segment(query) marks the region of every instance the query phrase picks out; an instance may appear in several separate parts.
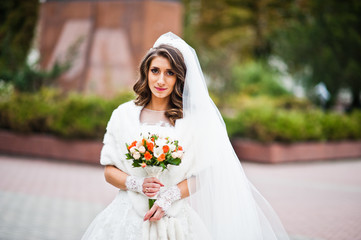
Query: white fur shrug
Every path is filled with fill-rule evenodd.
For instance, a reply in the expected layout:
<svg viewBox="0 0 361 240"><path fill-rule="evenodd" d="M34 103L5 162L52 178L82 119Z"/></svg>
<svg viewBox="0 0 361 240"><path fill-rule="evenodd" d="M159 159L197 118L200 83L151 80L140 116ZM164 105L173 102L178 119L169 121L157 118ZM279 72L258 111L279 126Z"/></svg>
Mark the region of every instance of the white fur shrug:
<svg viewBox="0 0 361 240"><path fill-rule="evenodd" d="M126 160L125 154L127 153L126 144L140 138L140 133L145 130L161 132L161 134L177 139L184 148L185 152L182 162L179 166L170 166L160 175L160 180L166 187L175 185L196 173L198 167L191 153L191 136L184 127L183 119L176 121L175 127L169 127L153 126L148 128L140 123L139 119L141 111L143 107L134 105L136 104L132 101L119 105L121 106L114 110L107 126L107 130L103 140L104 145L101 154L101 165L113 165L129 175L142 176L146 176L145 171L141 168L132 168L132 160ZM173 203L171 207L167 212L167 216L156 223L144 222L143 227L143 239L184 239L184 234L181 225L177 220L180 215L184 215L184 211L192 211L186 202L186 199L182 199ZM134 192L128 191L128 195L138 216L143 218L148 210L148 198L144 195Z"/></svg>

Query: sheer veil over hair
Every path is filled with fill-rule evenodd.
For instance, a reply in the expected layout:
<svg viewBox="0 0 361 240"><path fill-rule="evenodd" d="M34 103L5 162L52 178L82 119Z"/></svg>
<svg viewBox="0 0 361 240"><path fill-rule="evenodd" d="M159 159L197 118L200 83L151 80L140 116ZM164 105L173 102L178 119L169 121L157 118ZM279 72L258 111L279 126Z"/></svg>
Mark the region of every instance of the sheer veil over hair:
<svg viewBox="0 0 361 240"><path fill-rule="evenodd" d="M248 180L236 155L229 140L224 122L217 108L209 96L204 77L196 54L193 48L175 34L169 32L163 35L155 42L154 47L164 44L170 45L178 49L183 55L187 69L183 95L183 125L186 131L184 137L188 143L185 154L190 154L196 167L193 172L188 173L188 185L190 192L189 203L198 213L213 239L229 239L258 240L288 239L288 236L277 216L268 203ZM197 225L192 227L197 230Z"/></svg>

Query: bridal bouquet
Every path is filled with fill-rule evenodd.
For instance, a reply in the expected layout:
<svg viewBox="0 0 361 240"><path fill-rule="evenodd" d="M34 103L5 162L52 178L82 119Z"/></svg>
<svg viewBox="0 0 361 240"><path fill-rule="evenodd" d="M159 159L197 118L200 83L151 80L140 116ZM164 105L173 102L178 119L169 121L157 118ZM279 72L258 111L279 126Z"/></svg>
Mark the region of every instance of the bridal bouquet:
<svg viewBox="0 0 361 240"><path fill-rule="evenodd" d="M132 162L133 167L142 167L147 173L149 177L157 177L158 179L160 173L166 169L168 165L174 165L178 166L181 162L183 155L183 148L179 144L179 140L173 140L168 137L161 137L156 134L152 134L148 133L148 135L144 135L139 139L134 141L130 144L126 144L128 152L125 159L134 161ZM155 203L156 196L149 199L149 205L150 207Z"/></svg>

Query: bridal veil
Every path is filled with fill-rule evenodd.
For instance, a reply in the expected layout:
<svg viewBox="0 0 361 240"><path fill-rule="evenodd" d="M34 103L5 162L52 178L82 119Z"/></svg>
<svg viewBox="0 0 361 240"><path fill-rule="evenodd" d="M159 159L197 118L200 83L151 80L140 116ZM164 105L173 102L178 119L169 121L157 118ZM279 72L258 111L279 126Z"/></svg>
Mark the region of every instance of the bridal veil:
<svg viewBox="0 0 361 240"><path fill-rule="evenodd" d="M287 240L288 236L281 223L269 204L249 181L246 176L229 140L223 119L217 108L209 96L204 77L196 54L193 48L175 34L169 32L163 35L155 42L154 47L164 44L170 45L180 50L184 58L187 69L183 95L183 108L185 129L191 143L189 149L185 149L186 154L192 155L193 160L197 170L188 174L188 184L190 192L189 202L192 207L198 213L213 239L217 240L226 239L233 240L237 239L248 240L271 240L278 239ZM198 226L193 226L196 230Z"/></svg>

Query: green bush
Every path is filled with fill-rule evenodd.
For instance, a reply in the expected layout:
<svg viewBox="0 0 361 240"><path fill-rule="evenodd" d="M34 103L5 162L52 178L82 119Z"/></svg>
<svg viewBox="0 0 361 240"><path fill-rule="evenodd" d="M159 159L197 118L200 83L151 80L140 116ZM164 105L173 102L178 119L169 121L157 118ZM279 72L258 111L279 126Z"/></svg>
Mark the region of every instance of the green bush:
<svg viewBox="0 0 361 240"><path fill-rule="evenodd" d="M210 94L220 108L230 108L232 109L237 108L239 98L249 97L254 98L264 97L271 98L287 98L291 99L292 95L284 86L284 85L281 81L282 74L264 61L250 61L246 63L242 63L234 64L229 70L222 67L222 73L219 77L219 69L215 65L214 68L218 72L217 76L209 75L210 81L209 86Z"/></svg>
<svg viewBox="0 0 361 240"><path fill-rule="evenodd" d="M95 96L84 96L73 93L65 96L59 91L51 89L43 89L36 93L15 93L9 85L0 84L0 128L26 133L47 133L66 138L102 139L107 123L113 110L119 105L135 97L129 92L120 94L114 99L108 100ZM268 98L244 98L236 113L229 117L224 117L230 137L240 137L265 142L279 141L283 142L361 140L361 111L355 111L349 115L336 114L331 112L326 113L314 108L302 100L278 99L273 101ZM284 102L292 102L290 106L284 107Z"/></svg>
<svg viewBox="0 0 361 240"><path fill-rule="evenodd" d="M241 92L248 95L253 96L259 96L261 95L277 97L291 95L283 86L280 81L280 74L269 66L268 64L259 61L257 62L249 62L249 63L236 66L233 69L233 77L234 81L233 86L233 90L237 92Z"/></svg>
<svg viewBox="0 0 361 240"><path fill-rule="evenodd" d="M42 91L37 94L30 94L26 93L22 94L14 94L6 101L0 103L0 127L10 129L21 132L47 132L51 119L51 117L56 107L54 103L58 95L53 91Z"/></svg>
<svg viewBox="0 0 361 240"><path fill-rule="evenodd" d="M325 135L327 135L329 140L352 139L361 139L361 119L360 115L361 115L360 111L355 111L349 116L332 113L325 115L321 122Z"/></svg>
<svg viewBox="0 0 361 240"><path fill-rule="evenodd" d="M255 106L242 109L234 118L225 117L225 121L227 125L228 134L232 137L239 137L257 140L263 142L271 142L275 141L284 142L315 141L330 141L353 140L361 140L361 111L356 111L349 115L343 115L335 113L325 113L319 110L314 109L303 111L297 109L289 110L267 106Z"/></svg>
<svg viewBox="0 0 361 240"><path fill-rule="evenodd" d="M303 98L299 98L289 95L287 96L282 96L272 99L274 106L277 107L284 109L290 110L294 109L293 110L297 109L300 110L310 110L315 108L315 107L312 102L307 99Z"/></svg>
<svg viewBox="0 0 361 240"><path fill-rule="evenodd" d="M13 84L9 83L7 83L4 81L0 79L0 102L7 101L12 95L14 91L14 87Z"/></svg>
<svg viewBox="0 0 361 240"><path fill-rule="evenodd" d="M4 128L24 133L36 132L37 133L48 133L67 138L77 138L100 139L103 135L108 121L112 112L118 105L127 101L133 98L132 93L123 93L111 100L106 100L100 97L94 96L83 96L74 93L66 96L55 90L47 89L43 89L36 93L15 93L10 98L5 101L0 102L0 128Z"/></svg>

